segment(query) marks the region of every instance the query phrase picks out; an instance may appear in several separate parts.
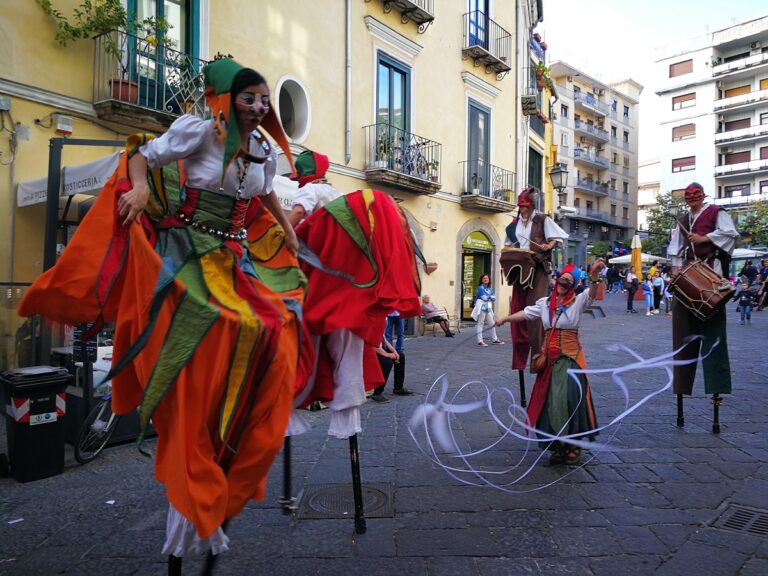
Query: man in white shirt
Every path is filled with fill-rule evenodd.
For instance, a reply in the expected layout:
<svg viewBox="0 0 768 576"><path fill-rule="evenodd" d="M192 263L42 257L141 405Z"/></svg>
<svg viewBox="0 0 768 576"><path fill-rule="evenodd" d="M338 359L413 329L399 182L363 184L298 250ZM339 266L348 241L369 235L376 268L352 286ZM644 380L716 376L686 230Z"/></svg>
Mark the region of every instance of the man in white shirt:
<svg viewBox="0 0 768 576"><path fill-rule="evenodd" d="M727 274L730 257L739 235L730 216L723 208L707 204L703 187L694 181L685 189L685 201L690 211L679 219L672 232L668 252L672 265L672 277L677 276L682 266L700 259L718 274ZM690 335L698 335L702 338L690 342L675 356L675 360L696 360L701 350L707 355L702 361L706 394L712 394L716 409L713 432L719 432L717 409L720 393L731 393L731 377L727 341L725 305L707 320L700 320L677 300L673 305L673 349L679 349ZM678 426L683 426L682 394L691 395L695 378L697 361L673 368L673 392L678 395Z"/></svg>
<svg viewBox="0 0 768 576"><path fill-rule="evenodd" d="M513 246L534 252L533 257L535 263L531 288L515 284L510 302L510 313L514 313L529 305L534 304L538 299L547 295L548 284L551 272L550 256L553 248L567 239L569 235L548 216L534 209L534 189L528 186L518 196L518 215L506 229L505 246ZM511 335L513 343L512 370L525 370L531 350L537 353L540 349L542 341L541 323L537 321L511 323Z"/></svg>

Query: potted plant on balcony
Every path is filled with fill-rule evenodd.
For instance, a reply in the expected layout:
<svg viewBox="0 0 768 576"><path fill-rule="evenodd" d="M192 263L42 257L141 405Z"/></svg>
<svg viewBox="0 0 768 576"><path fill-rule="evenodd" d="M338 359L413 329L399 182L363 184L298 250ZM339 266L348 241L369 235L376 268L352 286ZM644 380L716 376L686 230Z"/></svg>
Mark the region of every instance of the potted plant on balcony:
<svg viewBox="0 0 768 576"><path fill-rule="evenodd" d="M374 168L387 168L391 149L391 142L387 131L383 130L378 133L376 141L376 146L374 164Z"/></svg>
<svg viewBox="0 0 768 576"><path fill-rule="evenodd" d="M430 180L433 182L439 182L439 171L438 173L439 165L439 161L433 158L428 164L430 171Z"/></svg>
<svg viewBox="0 0 768 576"><path fill-rule="evenodd" d="M477 195L480 193L480 189L483 180L481 176L476 172L472 174L471 181L471 192L473 195Z"/></svg>
<svg viewBox="0 0 768 576"><path fill-rule="evenodd" d="M536 80L536 84L537 90L541 90L547 85L551 82L551 72L550 68L545 65L543 61L539 61L534 65L534 69Z"/></svg>
<svg viewBox="0 0 768 576"><path fill-rule="evenodd" d="M131 19L120 0L84 0L74 9L72 18L68 17L54 7L51 0L37 0L44 12L56 20L55 40L63 47L79 39L89 39L103 35L104 54L112 56L119 66L120 70L119 78L109 78L113 98L118 100L136 102L139 90L138 84L129 79L129 62L115 31L131 32L142 35L144 41L153 46L160 44L166 47L173 47L174 41L166 36L170 26L164 18L148 17L142 20Z"/></svg>

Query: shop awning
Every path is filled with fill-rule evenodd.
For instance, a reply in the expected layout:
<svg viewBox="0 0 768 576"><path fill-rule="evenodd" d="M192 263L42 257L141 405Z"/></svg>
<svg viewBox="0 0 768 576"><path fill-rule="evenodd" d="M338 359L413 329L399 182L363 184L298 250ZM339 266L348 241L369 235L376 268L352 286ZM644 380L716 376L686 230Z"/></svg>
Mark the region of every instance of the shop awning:
<svg viewBox="0 0 768 576"><path fill-rule="evenodd" d="M80 165L63 167L61 181L63 185L59 196L72 196L79 194L97 195L117 167L121 152L116 152L96 161ZM47 198L47 189L48 181L47 177L35 180L17 183L17 206L19 207L45 203Z"/></svg>

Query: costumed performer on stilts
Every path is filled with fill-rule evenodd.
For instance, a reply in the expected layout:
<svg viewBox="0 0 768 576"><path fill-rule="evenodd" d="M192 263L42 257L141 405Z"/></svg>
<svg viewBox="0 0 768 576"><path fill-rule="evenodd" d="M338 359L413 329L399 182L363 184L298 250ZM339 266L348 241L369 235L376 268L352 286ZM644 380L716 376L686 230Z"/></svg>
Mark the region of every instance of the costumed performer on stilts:
<svg viewBox="0 0 768 576"><path fill-rule="evenodd" d="M525 285L518 282L514 283L510 303L510 314L515 313L532 304L548 294L548 287L552 270L551 255L554 248L566 240L569 236L553 219L535 209L535 190L528 186L517 196L518 215L506 228L505 246L513 247L534 252L531 256L533 263L532 276ZM524 382L524 373L532 349L535 353L541 349L542 337L541 323L537 320L511 324L512 351L512 370L518 370L521 388L521 404L525 407Z"/></svg>
<svg viewBox="0 0 768 576"><path fill-rule="evenodd" d="M591 304L596 296L600 270L605 267L604 261L600 258L592 265L589 290L576 295L574 289L580 278L580 270L572 264L565 267L557 280L552 296L540 298L536 303L497 321L499 326L507 322L520 323L534 320L541 323L544 330L543 360L547 363L538 372L528 408L528 416L530 425L550 435L582 435L579 439L594 439L595 434L589 434L598 427L588 379L585 374L577 374L578 383L568 373L569 369L586 369L585 355L578 336L580 321L585 309ZM576 464L580 462L581 451L579 447L558 441L542 445L552 452L549 459L550 465Z"/></svg>
<svg viewBox="0 0 768 576"><path fill-rule="evenodd" d="M678 219L672 231L667 253L671 260L673 280L681 272L681 268L696 260L700 260L721 276L727 277L731 256L739 236L731 217L723 207L708 204L701 184L693 182L685 190L684 200L690 211ZM691 341L675 356L675 360L691 360L699 357L700 351L706 354L702 361L705 393L712 394L715 413L713 432L719 432L719 412L720 394L730 394L732 389L730 365L727 342L726 311L724 305L706 320L699 319L675 297L672 309L673 349L679 349L689 336L698 335L702 337ZM674 367L673 376L673 393L677 395L678 405L678 426L682 427L684 423L682 404L684 395L691 395L695 378L697 361Z"/></svg>
<svg viewBox="0 0 768 576"><path fill-rule="evenodd" d="M22 315L42 314L59 322L74 324L98 320L115 322L112 408L121 415L140 407L141 441L151 418L158 435L155 475L165 485L169 508L164 553L169 554L169 572L180 574L182 554L226 551L228 540L221 527L252 499L263 500L268 471L282 444L297 381L305 381L313 360L307 334L302 333L301 308L306 280L296 261L297 239L271 187L276 168L276 154L259 128L267 129L291 159L287 140L271 104L269 88L262 75L229 59L218 59L204 68L205 93L213 118L206 120L187 114L177 119L163 136L155 139L143 134L128 138L128 151L55 267L43 274L31 287L19 310Z"/></svg>
<svg viewBox="0 0 768 576"><path fill-rule="evenodd" d="M366 391L384 383L375 350L381 345L388 313L395 310L407 317L420 315L420 280L416 263L416 247L404 214L393 200L383 192L367 189L343 195L316 210L296 228L297 235L318 258L326 270L301 263L309 282L304 309L304 317L316 349L316 366L306 389L298 392L302 406L321 400L331 411L328 434L341 439L349 438L356 508L356 532L364 531L357 442L357 435L361 430L360 407L366 400Z"/></svg>

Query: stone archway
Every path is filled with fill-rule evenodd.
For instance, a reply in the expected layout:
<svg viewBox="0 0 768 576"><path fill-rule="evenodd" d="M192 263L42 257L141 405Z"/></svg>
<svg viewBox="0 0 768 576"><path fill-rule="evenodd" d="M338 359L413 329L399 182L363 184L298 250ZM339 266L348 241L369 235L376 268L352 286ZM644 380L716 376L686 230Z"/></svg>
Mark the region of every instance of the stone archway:
<svg viewBox="0 0 768 576"><path fill-rule="evenodd" d="M454 303L457 314L461 317L464 290L462 274L462 262L464 249L463 244L465 239L473 232L482 232L488 239L492 245L490 253L490 264L491 286L498 295L500 286L499 260L503 241L492 224L488 221L478 217L467 221L458 230L455 238L456 256L454 277L460 280L454 296Z"/></svg>

